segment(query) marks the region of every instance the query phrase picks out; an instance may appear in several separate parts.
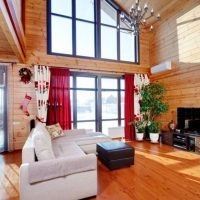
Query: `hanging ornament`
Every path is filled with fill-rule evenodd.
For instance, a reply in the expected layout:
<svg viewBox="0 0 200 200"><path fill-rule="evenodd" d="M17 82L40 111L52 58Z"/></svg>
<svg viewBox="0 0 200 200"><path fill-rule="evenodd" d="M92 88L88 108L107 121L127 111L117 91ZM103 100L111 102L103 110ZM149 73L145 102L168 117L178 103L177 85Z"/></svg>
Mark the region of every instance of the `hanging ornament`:
<svg viewBox="0 0 200 200"><path fill-rule="evenodd" d="M26 116L29 116L30 115L27 108L29 103L30 103L30 102L32 98L33 97L29 96L26 94L24 98L20 107L22 109Z"/></svg>
<svg viewBox="0 0 200 200"><path fill-rule="evenodd" d="M30 83L32 75L32 73L30 69L26 68L21 68L19 71L19 76L21 77L21 81L25 83L26 84Z"/></svg>

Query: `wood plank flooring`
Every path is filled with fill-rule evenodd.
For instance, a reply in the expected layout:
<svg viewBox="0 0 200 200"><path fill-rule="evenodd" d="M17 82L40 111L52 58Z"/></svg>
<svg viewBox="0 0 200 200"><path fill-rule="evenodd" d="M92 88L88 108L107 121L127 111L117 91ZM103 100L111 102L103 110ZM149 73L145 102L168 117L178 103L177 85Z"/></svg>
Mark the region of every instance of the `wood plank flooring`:
<svg viewBox="0 0 200 200"><path fill-rule="evenodd" d="M200 200L200 155L179 150L169 146L160 144L152 144L148 142L131 142L130 144L134 146L136 151L135 160L135 164L129 168L125 168L117 170L110 171L102 164L98 161L98 194L96 198L91 198L91 200L167 200ZM19 199L19 192L18 180L19 168L21 161L21 151L17 151L12 153L0 154L0 200L15 200Z"/></svg>

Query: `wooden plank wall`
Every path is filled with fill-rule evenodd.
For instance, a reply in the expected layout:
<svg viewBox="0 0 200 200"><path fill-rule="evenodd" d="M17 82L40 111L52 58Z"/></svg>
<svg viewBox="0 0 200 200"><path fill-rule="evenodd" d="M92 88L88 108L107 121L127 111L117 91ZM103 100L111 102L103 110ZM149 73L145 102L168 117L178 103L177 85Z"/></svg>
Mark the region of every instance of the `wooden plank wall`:
<svg viewBox="0 0 200 200"><path fill-rule="evenodd" d="M165 114L161 117L161 121L163 125L163 129L167 129L167 125L172 118L177 123L177 107L200 107L200 38L200 0L190 0L188 1L184 0L180 3L170 12L168 14L160 23L155 29L156 31L151 39L150 46L151 44L150 58L151 66L152 66L166 60L172 60L173 66L173 70L169 72L151 76L151 80L161 82L165 85L167 90L166 99L169 105L169 112Z"/></svg>
<svg viewBox="0 0 200 200"><path fill-rule="evenodd" d="M26 0L26 16L25 20L26 28L25 33L26 31L27 53L27 57L26 62L29 64L39 64L55 66L68 67L77 69L98 70L108 71L123 72L121 73L130 72L128 73L137 72L147 72L149 67L149 32L142 34L140 40L140 45L141 59L140 65L127 64L115 62L100 61L92 59L82 59L47 55L47 36L46 13L46 0Z"/></svg>
<svg viewBox="0 0 200 200"><path fill-rule="evenodd" d="M19 71L22 67L29 67L26 65L15 64L13 65L8 66L8 117L9 139L9 149L12 150L21 149L26 139L30 132L30 120L35 118L36 114L36 100L34 88L34 79L32 76L32 82L28 84L24 84L24 83L20 81L20 76L18 75ZM30 114L30 116L26 116L20 107L23 100L25 96L25 94L29 95L33 98L28 106L28 110ZM33 72L33 68L29 68L32 72Z"/></svg>
<svg viewBox="0 0 200 200"><path fill-rule="evenodd" d="M9 80L13 83L13 88L10 94L10 98L13 98L12 109L10 112L13 113L13 118L12 122L13 130L13 136L11 135L11 139L13 138L13 149L21 149L29 133L29 123L32 118L35 118L36 112L36 107L34 87L33 83L26 85L18 80L21 78L18 76L18 72L21 67L28 67L34 64L38 64L61 67L67 67L72 68L76 70L97 71L102 71L124 73L140 73L149 71L149 32L145 32L141 34L140 41L140 65L128 64L115 62L101 61L89 59L85 59L71 58L56 56L47 55L47 49L46 16L46 0L26 0L25 26L26 40L26 65L15 64L9 71L9 75L14 78ZM31 114L30 117L25 116L21 109L20 110L20 105L26 93L34 97L28 107Z"/></svg>

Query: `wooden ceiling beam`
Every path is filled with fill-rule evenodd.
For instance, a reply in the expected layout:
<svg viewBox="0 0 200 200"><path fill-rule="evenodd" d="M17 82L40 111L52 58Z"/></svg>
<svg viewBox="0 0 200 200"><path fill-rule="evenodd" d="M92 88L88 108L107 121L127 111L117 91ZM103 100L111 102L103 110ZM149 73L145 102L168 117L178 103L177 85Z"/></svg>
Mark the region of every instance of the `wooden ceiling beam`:
<svg viewBox="0 0 200 200"><path fill-rule="evenodd" d="M21 46L14 28L11 21L7 10L5 5L4 1L0 1L0 26L12 49L15 54L19 60L19 62L25 63L25 56L24 54Z"/></svg>

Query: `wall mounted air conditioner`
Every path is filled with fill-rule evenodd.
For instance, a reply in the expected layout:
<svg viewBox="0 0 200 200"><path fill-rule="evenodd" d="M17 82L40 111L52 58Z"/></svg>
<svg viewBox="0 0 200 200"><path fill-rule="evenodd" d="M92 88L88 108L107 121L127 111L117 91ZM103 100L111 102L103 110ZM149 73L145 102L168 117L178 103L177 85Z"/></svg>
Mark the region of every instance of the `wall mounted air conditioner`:
<svg viewBox="0 0 200 200"><path fill-rule="evenodd" d="M154 74L170 70L172 69L172 62L170 61L166 61L164 62L159 64L153 67L152 66L150 70L152 75L153 74Z"/></svg>

